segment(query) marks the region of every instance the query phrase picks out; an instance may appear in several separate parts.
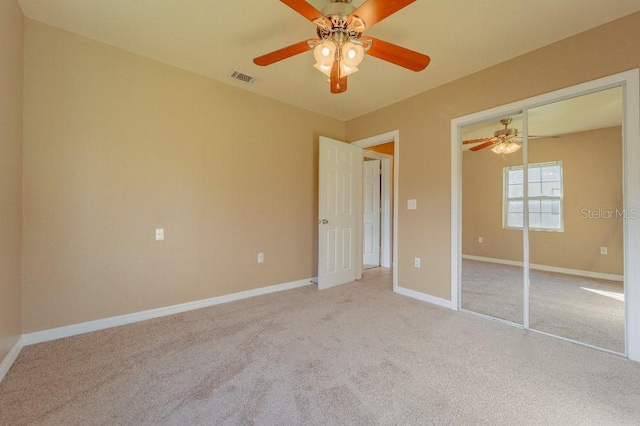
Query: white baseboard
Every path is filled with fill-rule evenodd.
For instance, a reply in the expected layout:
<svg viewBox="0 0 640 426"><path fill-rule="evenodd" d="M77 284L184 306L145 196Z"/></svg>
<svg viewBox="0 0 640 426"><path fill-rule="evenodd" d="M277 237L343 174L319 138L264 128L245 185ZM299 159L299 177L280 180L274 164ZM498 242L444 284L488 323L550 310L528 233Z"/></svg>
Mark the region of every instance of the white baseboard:
<svg viewBox="0 0 640 426"><path fill-rule="evenodd" d="M408 289L403 287L398 286L393 290L398 294L403 295L409 297L426 302L450 309L452 309L452 301L444 299L433 296L413 290Z"/></svg>
<svg viewBox="0 0 640 426"><path fill-rule="evenodd" d="M22 338L22 345L25 346L96 331L151 319L175 314L230 302L311 285L313 279L306 279L298 281L269 286L197 301L189 302L171 306L159 308L92 321L41 331L24 334Z"/></svg>
<svg viewBox="0 0 640 426"><path fill-rule="evenodd" d="M578 276L589 278L623 282L624 280L623 276L619 275L602 273L570 269L536 264L530 264L530 269L563 274ZM513 266L523 267L523 262L483 257L471 255L462 255L463 259Z"/></svg>
<svg viewBox="0 0 640 426"><path fill-rule="evenodd" d="M23 347L23 338L21 335L18 339L7 355L5 357L0 364L0 382L2 381L17 358L19 354Z"/></svg>

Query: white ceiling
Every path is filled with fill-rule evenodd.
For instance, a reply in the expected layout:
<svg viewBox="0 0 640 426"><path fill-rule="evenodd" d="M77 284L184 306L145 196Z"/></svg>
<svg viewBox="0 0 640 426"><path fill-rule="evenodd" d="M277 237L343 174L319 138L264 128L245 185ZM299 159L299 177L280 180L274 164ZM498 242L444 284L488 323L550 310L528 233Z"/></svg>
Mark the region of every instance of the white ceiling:
<svg viewBox="0 0 640 426"><path fill-rule="evenodd" d="M372 57L366 57L357 73L350 77L348 92L337 95L331 95L325 76L313 68L312 52L308 52L267 67L253 65L252 58L300 41L316 37L314 25L277 0L19 0L25 16L77 34L293 105L343 120L348 120L559 40L640 10L640 1L631 0L419 0L379 23L365 34L427 54L433 59L427 70L415 73ZM259 81L251 86L227 77L234 69L256 77ZM318 10L330 0L308 0ZM352 0L356 7L364 0Z"/></svg>

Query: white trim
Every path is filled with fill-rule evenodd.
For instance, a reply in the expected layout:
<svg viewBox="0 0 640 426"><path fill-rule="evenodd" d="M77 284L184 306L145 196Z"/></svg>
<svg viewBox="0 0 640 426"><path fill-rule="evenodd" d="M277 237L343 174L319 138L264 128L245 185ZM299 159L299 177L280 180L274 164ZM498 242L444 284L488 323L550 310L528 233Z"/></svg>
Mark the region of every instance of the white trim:
<svg viewBox="0 0 640 426"><path fill-rule="evenodd" d="M398 252L398 243L399 201L399 179L400 143L399 130L395 130L389 132L352 142L352 144L365 148L390 142L394 142L393 169L393 246L392 266L393 270L393 288L395 292L398 287L398 270L397 266Z"/></svg>
<svg viewBox="0 0 640 426"><path fill-rule="evenodd" d="M450 239L451 245L450 279L451 277L450 289L451 299L450 304L450 308L454 310L461 310L461 295L461 278L462 261L461 257L462 243L462 234L461 230L462 222L461 209L462 203L462 133L459 128L463 125L458 120L460 119L456 119L451 121L451 199L451 219L450 223L451 231Z"/></svg>
<svg viewBox="0 0 640 426"><path fill-rule="evenodd" d="M451 306L451 301L419 292L406 288L397 286L394 290L395 293L415 299L426 302L449 309Z"/></svg>
<svg viewBox="0 0 640 426"><path fill-rule="evenodd" d="M363 139L353 142L352 144L365 148L391 142L396 142L400 131L396 130Z"/></svg>
<svg viewBox="0 0 640 426"><path fill-rule="evenodd" d="M624 99L623 121L624 193L624 208L629 209L640 209L640 72L638 68L537 96L454 119L451 122L451 281L452 306L459 309L461 273L461 193L462 127L468 125L513 114L539 106L613 87L623 87ZM636 261L640 256L640 218L624 220L624 269L626 356L631 360L640 361L640 263Z"/></svg>
<svg viewBox="0 0 640 426"><path fill-rule="evenodd" d="M365 157L378 160L392 159L394 155L391 155L370 150L366 148L363 148L365 152ZM357 143L353 143L354 145Z"/></svg>
<svg viewBox="0 0 640 426"><path fill-rule="evenodd" d="M14 345L5 357L0 364L0 382L2 381L17 358L19 354L23 347L23 338L24 337L20 336Z"/></svg>
<svg viewBox="0 0 640 426"><path fill-rule="evenodd" d="M522 112L523 126L523 154L523 183L523 200L523 225L522 229L523 237L523 281L524 285L523 294L523 327L528 330L530 327L530 270L532 267L530 260L530 246L529 242L530 232L529 196L529 182L528 125L528 110L526 109ZM506 198L503 202L507 202Z"/></svg>
<svg viewBox="0 0 640 426"><path fill-rule="evenodd" d="M583 277L621 282L625 281L622 275L611 274L565 268L543 265L530 263L530 269ZM489 263L513 266L524 267L524 262L484 257L471 255L464 255L463 253L462 258L465 259Z"/></svg>
<svg viewBox="0 0 640 426"><path fill-rule="evenodd" d="M190 302L113 317L36 332L24 334L22 340L24 346L35 344L96 331L166 316L235 301L306 286L312 284L312 278L302 280L249 290L202 300Z"/></svg>
<svg viewBox="0 0 640 426"><path fill-rule="evenodd" d="M529 331L541 334L547 336L556 338L572 343L594 349L610 353L614 355L620 356L624 356L624 354L619 352L593 345L561 336L559 336L538 330L534 329L529 329Z"/></svg>
<svg viewBox="0 0 640 426"><path fill-rule="evenodd" d="M623 156L624 162L623 166L624 182L623 192L624 207L629 210L640 208L640 69L635 69L624 74L625 78L623 128ZM630 360L640 361L640 261L640 218L624 220L624 254L625 274L626 353Z"/></svg>
<svg viewBox="0 0 640 426"><path fill-rule="evenodd" d="M466 308L460 308L460 311L464 313L485 319L497 322L499 323L524 329L523 324L521 324L500 318L496 317L465 309ZM531 329L527 331L532 331Z"/></svg>
<svg viewBox="0 0 640 426"><path fill-rule="evenodd" d="M531 109L540 106L579 96L608 88L617 87L630 83L629 81L638 78L638 69L634 69L628 71L569 87L497 107L453 119L452 122L456 130L460 127L485 121L495 118L520 113L525 109Z"/></svg>
<svg viewBox="0 0 640 426"><path fill-rule="evenodd" d="M393 204L394 196L393 192L392 165L393 157L382 161L383 196L382 203L383 208L382 213L382 241L381 266L389 268L393 266L392 262L393 240L393 234L392 230L393 226Z"/></svg>

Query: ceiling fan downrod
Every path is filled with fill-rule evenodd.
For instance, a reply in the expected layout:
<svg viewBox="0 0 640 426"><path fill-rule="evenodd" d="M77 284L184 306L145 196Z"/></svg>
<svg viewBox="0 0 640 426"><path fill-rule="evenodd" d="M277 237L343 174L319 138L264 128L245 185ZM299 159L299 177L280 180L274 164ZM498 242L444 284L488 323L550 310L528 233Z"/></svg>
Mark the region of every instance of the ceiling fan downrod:
<svg viewBox="0 0 640 426"><path fill-rule="evenodd" d="M504 118L500 120L500 124L504 125L504 129L499 130L494 132L494 137L505 138L509 136L517 136L518 134L518 130L516 129L512 129L508 128L508 125L512 122L512 118Z"/></svg>

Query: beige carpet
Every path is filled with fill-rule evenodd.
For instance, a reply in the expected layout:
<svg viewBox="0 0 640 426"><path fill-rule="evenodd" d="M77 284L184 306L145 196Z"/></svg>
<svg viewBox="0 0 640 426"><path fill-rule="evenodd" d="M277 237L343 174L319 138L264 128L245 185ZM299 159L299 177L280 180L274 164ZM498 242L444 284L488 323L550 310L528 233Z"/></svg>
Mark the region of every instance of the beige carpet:
<svg viewBox="0 0 640 426"><path fill-rule="evenodd" d="M364 281L320 292L311 286L84 335L26 347L0 386L0 424L93 425L218 425L333 425L350 424L373 425L494 425L498 424L529 425L637 425L640 418L640 364L611 354L418 301L392 293L390 270L369 270Z"/></svg>
<svg viewBox="0 0 640 426"><path fill-rule="evenodd" d="M530 325L532 329L567 338L620 353L625 352L623 285L619 282L587 278L563 274L532 270L530 279L531 283L530 300ZM464 309L521 324L523 320L523 268L469 260L464 260L462 266L462 305Z"/></svg>

